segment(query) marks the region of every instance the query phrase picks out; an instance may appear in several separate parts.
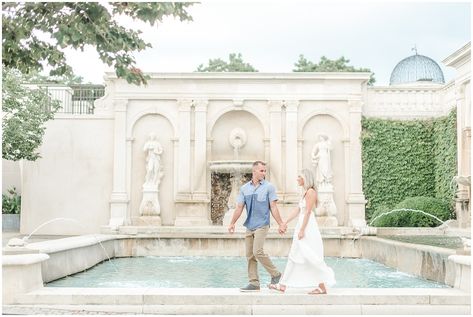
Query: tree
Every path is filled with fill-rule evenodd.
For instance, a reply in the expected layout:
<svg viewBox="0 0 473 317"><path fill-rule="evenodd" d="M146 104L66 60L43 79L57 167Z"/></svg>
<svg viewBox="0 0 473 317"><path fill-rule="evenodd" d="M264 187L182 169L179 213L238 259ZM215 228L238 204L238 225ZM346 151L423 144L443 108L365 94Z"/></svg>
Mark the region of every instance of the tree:
<svg viewBox="0 0 473 317"><path fill-rule="evenodd" d="M50 83L55 84L76 85L83 84L84 79L82 76L78 76L74 74L67 74L60 76L47 76L43 75L36 71L33 71L28 74L24 76L25 82L33 84L46 84Z"/></svg>
<svg viewBox="0 0 473 317"><path fill-rule="evenodd" d="M50 76L58 76L72 74L72 68L67 63L63 50L64 48L83 49L88 45L95 46L101 60L108 65L113 66L118 77L126 79L129 83L146 84L146 77L141 70L135 67L135 60L131 52L143 50L151 45L140 38L141 32L126 28L118 24L113 18L120 15L125 15L137 20L144 21L152 26L162 21L165 16L179 17L181 21L193 19L185 9L193 3L151 2L110 2L107 7L97 2L2 2L2 65L10 68L17 69L25 74L35 71L43 71L43 64L47 64L51 67ZM47 40L39 39L47 36Z"/></svg>
<svg viewBox="0 0 473 317"><path fill-rule="evenodd" d="M2 158L9 160L16 161L23 159L34 161L40 157L37 149L41 144L45 129L44 123L53 118L55 113L60 107L59 101L51 99L46 91L42 89L29 89L23 85L24 78L20 72L18 71L2 67L2 109L3 113L2 122L3 135L2 140Z"/></svg>
<svg viewBox="0 0 473 317"><path fill-rule="evenodd" d="M351 61L349 59L345 59L343 56L336 60L332 60L322 56L318 64L309 61L301 54L298 61L294 64L296 68L292 70L295 72L371 72L370 68L356 68L347 64ZM372 73L368 82L368 85L373 85L375 81L374 73Z"/></svg>
<svg viewBox="0 0 473 317"><path fill-rule="evenodd" d="M207 66L205 66L202 64L198 66L197 71L200 72L259 72L253 66L248 63L244 63L241 53L236 54L232 52L229 56L229 61L228 63L219 58L215 59L209 59L209 62Z"/></svg>

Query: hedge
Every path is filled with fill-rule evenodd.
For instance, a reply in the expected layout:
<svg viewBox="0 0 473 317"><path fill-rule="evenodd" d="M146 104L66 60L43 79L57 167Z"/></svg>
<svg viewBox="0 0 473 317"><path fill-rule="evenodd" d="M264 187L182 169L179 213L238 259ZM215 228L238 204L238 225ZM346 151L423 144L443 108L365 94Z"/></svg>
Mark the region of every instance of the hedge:
<svg viewBox="0 0 473 317"><path fill-rule="evenodd" d="M454 204L454 190L450 188L450 182L456 174L456 109L444 117L427 120L413 120L407 121L372 118L363 117L361 138L362 146L362 166L363 190L367 200L366 211L366 219L371 219L375 210L391 208L405 199L418 196L435 197L448 204L450 213L454 216L453 210Z"/></svg>

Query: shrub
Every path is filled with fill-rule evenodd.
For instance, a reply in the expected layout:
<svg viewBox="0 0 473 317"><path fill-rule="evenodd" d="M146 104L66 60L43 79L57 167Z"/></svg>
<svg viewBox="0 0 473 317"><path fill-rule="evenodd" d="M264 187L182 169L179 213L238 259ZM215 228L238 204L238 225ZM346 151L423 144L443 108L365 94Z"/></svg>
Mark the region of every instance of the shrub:
<svg viewBox="0 0 473 317"><path fill-rule="evenodd" d="M8 194L2 194L2 213L5 214L19 214L21 209L21 196L16 192L16 188L14 186L12 189L8 190Z"/></svg>
<svg viewBox="0 0 473 317"><path fill-rule="evenodd" d="M385 215L379 218L372 223L373 226L382 227L436 227L442 223L432 217L433 215L443 221L450 219L451 214L449 204L446 202L436 198L430 197L418 196L416 197L411 197L406 199L394 206L391 210L406 209L419 210L432 215L432 216L425 215L420 212L409 211L403 210L395 211L391 214ZM383 212L386 212L386 208L379 208L373 215L372 219Z"/></svg>

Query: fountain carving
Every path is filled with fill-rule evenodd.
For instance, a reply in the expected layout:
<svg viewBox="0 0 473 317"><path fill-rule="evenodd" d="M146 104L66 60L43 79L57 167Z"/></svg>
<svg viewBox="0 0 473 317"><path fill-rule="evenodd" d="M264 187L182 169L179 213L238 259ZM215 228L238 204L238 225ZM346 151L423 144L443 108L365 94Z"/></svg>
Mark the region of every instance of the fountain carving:
<svg viewBox="0 0 473 317"><path fill-rule="evenodd" d="M211 161L209 167L212 174L212 198L211 207L212 221L218 224L229 225L236 205L236 200L240 186L251 178L252 165L253 161L241 160L239 158L241 149L246 143L247 138L244 130L240 128L235 128L230 132L229 139L229 143L233 150L233 160L219 161ZM242 225L244 217L240 217L239 221L236 225Z"/></svg>
<svg viewBox="0 0 473 317"><path fill-rule="evenodd" d="M455 191L456 210L458 225L463 228L467 228L470 227L471 215L471 208L470 204L471 196L471 176L462 176L458 175L453 177L450 184L451 188Z"/></svg>

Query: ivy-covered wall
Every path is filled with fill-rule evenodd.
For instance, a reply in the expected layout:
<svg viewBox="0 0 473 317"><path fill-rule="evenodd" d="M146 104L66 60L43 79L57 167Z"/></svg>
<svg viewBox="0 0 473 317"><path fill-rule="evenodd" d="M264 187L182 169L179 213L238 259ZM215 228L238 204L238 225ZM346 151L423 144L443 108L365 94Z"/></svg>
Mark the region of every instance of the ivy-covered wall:
<svg viewBox="0 0 473 317"><path fill-rule="evenodd" d="M433 149L435 181L435 197L444 200L450 204L453 213L454 206L455 188L452 184L452 179L457 173L457 144L456 111L452 111L447 117L436 119L433 123Z"/></svg>
<svg viewBox="0 0 473 317"><path fill-rule="evenodd" d="M453 211L453 198L454 192L450 188L450 181L456 173L456 111L454 110L446 117L427 120L417 120L407 121L366 118L362 118L362 164L363 190L367 200L366 211L366 218L369 219L374 211L381 206L391 207L408 197L421 196L427 196L439 198L450 203Z"/></svg>

